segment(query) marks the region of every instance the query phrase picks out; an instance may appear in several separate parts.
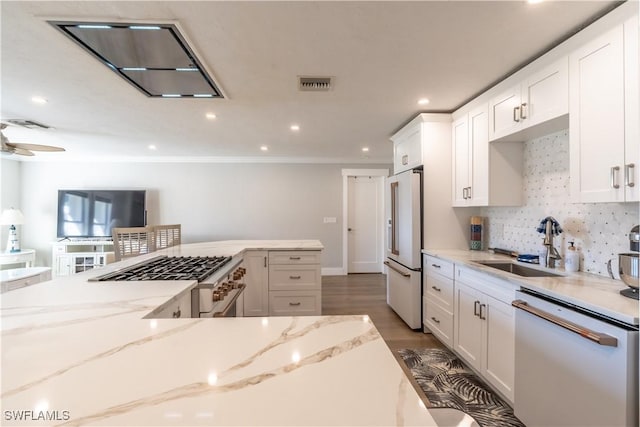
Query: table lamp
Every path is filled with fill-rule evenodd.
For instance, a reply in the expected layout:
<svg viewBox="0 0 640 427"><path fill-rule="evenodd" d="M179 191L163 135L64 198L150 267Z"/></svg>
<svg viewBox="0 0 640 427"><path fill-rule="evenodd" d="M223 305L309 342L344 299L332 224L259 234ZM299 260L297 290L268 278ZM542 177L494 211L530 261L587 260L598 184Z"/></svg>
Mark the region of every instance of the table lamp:
<svg viewBox="0 0 640 427"><path fill-rule="evenodd" d="M19 209L11 208L3 210L3 211L0 217L0 225L10 225L9 229L9 233L6 250L7 253L11 253L20 252L20 247L15 225L19 225L24 223L24 217L22 213Z"/></svg>

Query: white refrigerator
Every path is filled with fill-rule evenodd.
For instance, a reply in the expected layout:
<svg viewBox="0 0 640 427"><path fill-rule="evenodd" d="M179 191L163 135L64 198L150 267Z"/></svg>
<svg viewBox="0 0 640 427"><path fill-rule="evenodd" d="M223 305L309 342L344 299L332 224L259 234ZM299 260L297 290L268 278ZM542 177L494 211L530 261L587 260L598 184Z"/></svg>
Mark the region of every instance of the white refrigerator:
<svg viewBox="0 0 640 427"><path fill-rule="evenodd" d="M421 299L422 265L421 247L422 243L422 169L413 169L387 178L386 189L387 207L386 259L385 264L387 268L387 303L404 321L410 328L415 329L421 328L422 322L422 304Z"/></svg>

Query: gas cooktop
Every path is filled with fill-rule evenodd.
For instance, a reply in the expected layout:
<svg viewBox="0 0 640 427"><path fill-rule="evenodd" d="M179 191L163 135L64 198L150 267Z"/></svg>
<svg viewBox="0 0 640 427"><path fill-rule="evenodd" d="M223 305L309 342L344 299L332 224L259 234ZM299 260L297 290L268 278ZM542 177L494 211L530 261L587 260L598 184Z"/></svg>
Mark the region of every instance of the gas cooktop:
<svg viewBox="0 0 640 427"><path fill-rule="evenodd" d="M138 281L161 280L195 280L201 282L210 276L221 268L233 258L220 256L208 257L179 257L159 256L139 264L128 267L103 275L90 279L90 281Z"/></svg>

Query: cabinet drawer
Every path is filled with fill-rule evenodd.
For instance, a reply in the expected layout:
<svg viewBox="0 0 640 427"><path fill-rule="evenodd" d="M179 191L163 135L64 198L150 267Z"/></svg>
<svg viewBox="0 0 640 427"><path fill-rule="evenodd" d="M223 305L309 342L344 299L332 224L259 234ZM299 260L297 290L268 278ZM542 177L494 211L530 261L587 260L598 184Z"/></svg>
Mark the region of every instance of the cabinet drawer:
<svg viewBox="0 0 640 427"><path fill-rule="evenodd" d="M452 262L444 260L431 256L425 254L425 263L424 267L427 274L432 273L436 273L444 276L450 279L454 279L454 265Z"/></svg>
<svg viewBox="0 0 640 427"><path fill-rule="evenodd" d="M296 266L288 265L269 265L269 291L299 290L320 290L321 286L321 282L320 269L319 265L300 265Z"/></svg>
<svg viewBox="0 0 640 427"><path fill-rule="evenodd" d="M453 308L454 285L453 280L444 277L437 274L429 273L424 276L423 295L429 300L434 302L440 305L449 312L453 314L454 306Z"/></svg>
<svg viewBox="0 0 640 427"><path fill-rule="evenodd" d="M321 315L321 291L269 291L269 315L273 316Z"/></svg>
<svg viewBox="0 0 640 427"><path fill-rule="evenodd" d="M320 264L320 251L269 251L269 264L290 264Z"/></svg>
<svg viewBox="0 0 640 427"><path fill-rule="evenodd" d="M425 305L426 309L424 316L424 325L446 345L451 348L453 348L453 333L454 329L453 324L453 314L449 313L436 304L431 301L427 300Z"/></svg>

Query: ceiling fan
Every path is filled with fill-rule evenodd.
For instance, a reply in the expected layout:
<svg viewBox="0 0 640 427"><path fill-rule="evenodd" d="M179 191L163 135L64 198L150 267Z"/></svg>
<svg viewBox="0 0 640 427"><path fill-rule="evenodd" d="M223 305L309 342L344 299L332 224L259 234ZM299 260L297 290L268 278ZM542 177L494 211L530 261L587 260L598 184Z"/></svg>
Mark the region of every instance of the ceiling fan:
<svg viewBox="0 0 640 427"><path fill-rule="evenodd" d="M8 125L4 123L0 123L1 152L4 153L21 155L26 156L33 156L36 154L32 152L34 151L56 152L65 151L65 149L60 147L36 144L22 143L13 143L8 140L2 132Z"/></svg>

